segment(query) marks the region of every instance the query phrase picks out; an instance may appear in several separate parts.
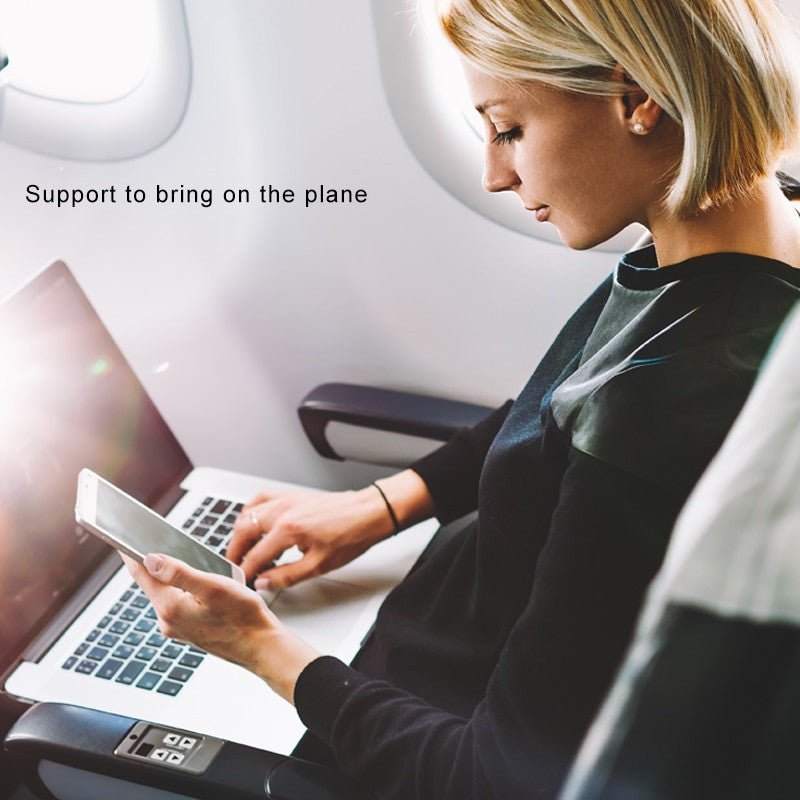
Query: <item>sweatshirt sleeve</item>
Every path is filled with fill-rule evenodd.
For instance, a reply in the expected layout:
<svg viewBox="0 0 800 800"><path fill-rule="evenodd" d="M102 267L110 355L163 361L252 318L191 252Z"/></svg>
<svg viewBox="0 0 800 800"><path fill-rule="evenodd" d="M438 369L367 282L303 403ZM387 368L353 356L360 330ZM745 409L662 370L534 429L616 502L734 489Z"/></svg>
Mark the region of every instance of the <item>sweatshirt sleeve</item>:
<svg viewBox="0 0 800 800"><path fill-rule="evenodd" d="M681 388L665 374L665 385L673 391L645 398L649 401L634 419L614 413L597 417L599 428L590 453L568 444L567 460L546 540L539 554L528 602L511 630L489 680L485 695L469 719L455 716L385 682L368 678L332 657L322 657L309 664L298 679L294 699L301 721L331 746L341 770L361 780L383 800L543 799L555 798L580 742L610 685L630 639L646 587L659 568L675 520L687 491L670 480L672 466L701 471L721 442L736 413L733 401L704 418L710 425L700 445L690 429L685 437L666 434L681 427L669 410ZM639 448L648 442L661 448L648 476L604 457L606 442L617 447L620 437L634 437ZM704 384L713 393L702 400L736 395L740 406L748 387L727 371L704 370L719 379ZM624 394L626 410L641 408L641 403L628 404L627 377L606 386L611 410ZM654 481L653 470L660 466L667 472ZM681 474L680 483L700 475Z"/></svg>
<svg viewBox="0 0 800 800"><path fill-rule="evenodd" d="M446 444L414 463L410 467L423 479L432 497L438 519L443 525L476 509L478 502L478 483L485 458L488 450L506 418L513 403L510 399L471 428L462 429Z"/></svg>

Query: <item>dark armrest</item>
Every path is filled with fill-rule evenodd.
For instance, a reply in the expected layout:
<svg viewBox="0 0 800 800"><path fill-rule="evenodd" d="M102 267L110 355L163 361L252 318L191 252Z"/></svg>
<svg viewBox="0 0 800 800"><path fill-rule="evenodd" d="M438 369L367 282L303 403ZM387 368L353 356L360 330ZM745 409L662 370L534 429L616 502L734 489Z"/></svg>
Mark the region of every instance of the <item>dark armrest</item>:
<svg viewBox="0 0 800 800"><path fill-rule="evenodd" d="M300 420L309 439L318 453L326 458L345 460L331 446L326 436L326 427L331 421L341 422L356 426L443 442L447 441L462 428L473 426L492 411L490 407L418 394L347 383L326 383L315 388L303 399L298 409Z"/></svg>
<svg viewBox="0 0 800 800"><path fill-rule="evenodd" d="M233 800L367 800L368 796L337 772L320 765L193 733L81 707L42 702L34 706L19 719L6 737L5 747L16 763L28 773L27 778L39 793L44 786L57 797L59 781L91 780L95 789L105 781L108 785L104 795L112 798L118 781L137 784L142 797L148 796L146 787L180 793L195 798L213 800L222 797ZM196 738L197 744L189 750L182 767L153 760L148 755L137 755L137 750L169 733ZM120 751L129 749L131 754L121 756Z"/></svg>

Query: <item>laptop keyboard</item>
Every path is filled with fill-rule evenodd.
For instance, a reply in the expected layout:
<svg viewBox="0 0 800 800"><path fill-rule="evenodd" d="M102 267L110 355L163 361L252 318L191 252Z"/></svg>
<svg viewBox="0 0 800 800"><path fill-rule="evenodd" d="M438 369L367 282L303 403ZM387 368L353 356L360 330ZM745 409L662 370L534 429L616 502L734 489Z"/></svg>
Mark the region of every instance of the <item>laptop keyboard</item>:
<svg viewBox="0 0 800 800"><path fill-rule="evenodd" d="M92 630L69 658L62 664L62 668L80 674L170 696L177 696L208 654L202 650L159 634L155 610L135 581L123 592L119 598L97 622ZM216 552L222 553L228 545L234 523L244 504L207 496L182 526L185 531Z"/></svg>

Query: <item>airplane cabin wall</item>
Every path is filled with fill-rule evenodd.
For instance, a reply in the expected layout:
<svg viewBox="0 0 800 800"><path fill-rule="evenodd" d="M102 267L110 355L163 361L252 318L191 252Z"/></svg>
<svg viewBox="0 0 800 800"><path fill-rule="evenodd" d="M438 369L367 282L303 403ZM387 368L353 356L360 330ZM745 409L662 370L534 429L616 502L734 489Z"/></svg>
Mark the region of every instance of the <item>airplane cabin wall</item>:
<svg viewBox="0 0 800 800"><path fill-rule="evenodd" d="M507 230L469 210L439 187L415 160L395 126L382 89L369 3L364 2L185 0L193 63L192 89L185 118L171 139L151 153L121 162L85 163L43 157L0 142L0 293L5 294L52 257L68 262L194 462L331 488L360 485L376 468L323 461L305 440L294 410L305 392L323 381L351 381L491 404L516 395L567 316L617 262L609 252L577 252ZM213 207L142 204L59 209L24 202L26 185L73 187L110 185L214 187ZM219 200L223 188L264 184L297 190L317 185L367 190L366 204L303 208L302 199L290 206L227 206Z"/></svg>

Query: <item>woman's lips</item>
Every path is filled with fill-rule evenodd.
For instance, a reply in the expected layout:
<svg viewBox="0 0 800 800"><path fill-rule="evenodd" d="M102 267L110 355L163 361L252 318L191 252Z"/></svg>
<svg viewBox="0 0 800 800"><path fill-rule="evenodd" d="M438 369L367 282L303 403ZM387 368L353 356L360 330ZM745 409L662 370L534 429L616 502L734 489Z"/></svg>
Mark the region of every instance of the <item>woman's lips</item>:
<svg viewBox="0 0 800 800"><path fill-rule="evenodd" d="M549 217L550 211L550 207L546 205L533 209L537 221L542 222L546 221Z"/></svg>
<svg viewBox="0 0 800 800"><path fill-rule="evenodd" d="M550 216L550 206L537 206L534 208L528 208L528 211L532 211L536 217L539 222L545 222Z"/></svg>

